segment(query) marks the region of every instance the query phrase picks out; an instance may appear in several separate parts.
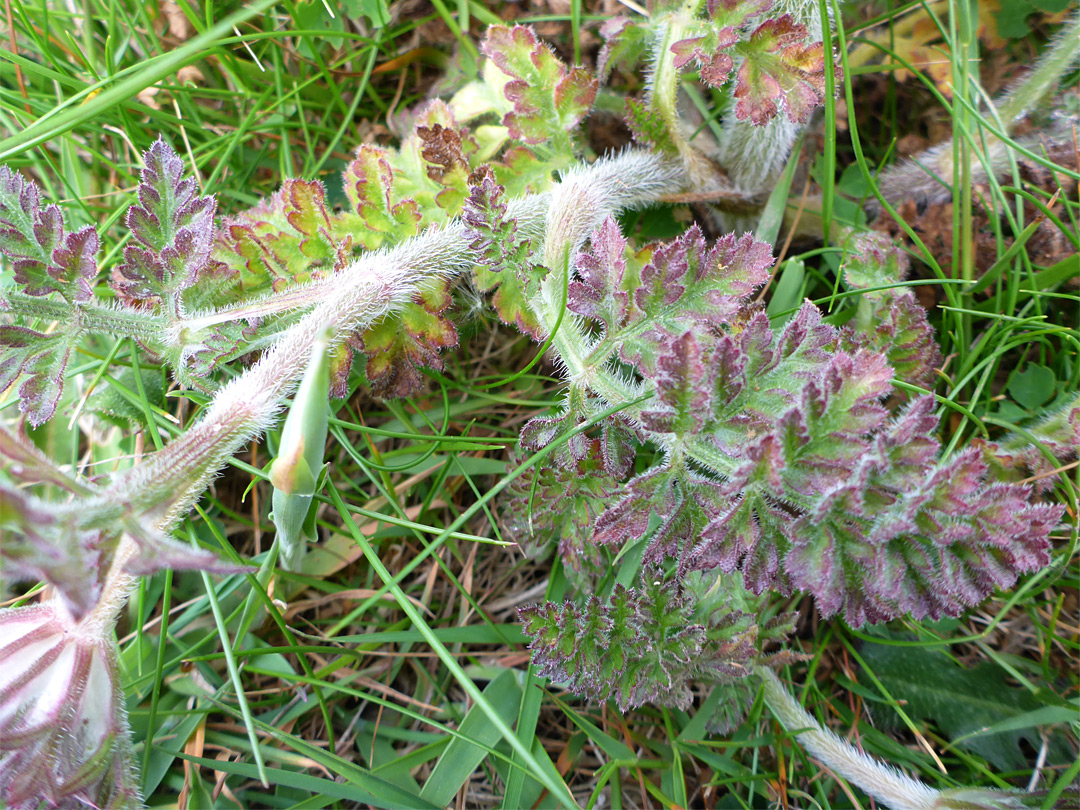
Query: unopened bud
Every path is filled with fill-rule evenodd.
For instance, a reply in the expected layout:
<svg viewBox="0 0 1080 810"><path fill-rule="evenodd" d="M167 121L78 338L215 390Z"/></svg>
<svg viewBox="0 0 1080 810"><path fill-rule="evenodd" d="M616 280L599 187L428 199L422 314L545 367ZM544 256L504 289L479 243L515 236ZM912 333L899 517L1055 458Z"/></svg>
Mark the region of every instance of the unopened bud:
<svg viewBox="0 0 1080 810"><path fill-rule="evenodd" d="M328 427L329 410L329 365L328 336L325 332L314 344L308 367L284 423L278 455L270 467L270 480L274 487L272 505L283 569L297 571L303 554L306 536L305 524L316 490L323 459Z"/></svg>

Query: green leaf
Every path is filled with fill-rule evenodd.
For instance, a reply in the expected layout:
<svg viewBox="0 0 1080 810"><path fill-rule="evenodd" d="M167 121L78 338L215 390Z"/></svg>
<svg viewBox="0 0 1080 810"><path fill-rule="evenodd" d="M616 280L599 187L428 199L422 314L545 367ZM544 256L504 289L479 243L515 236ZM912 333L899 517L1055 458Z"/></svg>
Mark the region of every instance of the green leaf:
<svg viewBox="0 0 1080 810"><path fill-rule="evenodd" d="M1016 402L1029 410L1035 410L1050 400L1056 389L1056 377L1053 371L1045 366L1036 364L1030 364L1022 371L1014 374L1008 386L1008 393Z"/></svg>
<svg viewBox="0 0 1080 810"><path fill-rule="evenodd" d="M500 739L500 732L477 706L472 706L459 726L459 733L475 743L459 737L454 737L440 756L421 792L420 798L436 806L446 806L452 803L454 796L488 754L488 750ZM483 695L508 725L516 721L522 693L515 670L503 670L483 691Z"/></svg>
<svg viewBox="0 0 1080 810"><path fill-rule="evenodd" d="M343 180L345 193L355 212L366 226L367 232L358 234L357 238L365 248L370 250L379 247L389 238L391 242L416 235L421 216L416 202L409 200L393 203L392 189L394 174L392 167L393 155L389 151L373 145L364 144L357 151L357 156L347 167L343 174Z"/></svg>
<svg viewBox="0 0 1080 810"><path fill-rule="evenodd" d="M452 303L450 291L451 279L437 279L415 295L412 303L406 304L393 316L385 318L364 332L361 337L367 360L366 372L374 394L385 397L399 397L406 396L422 387L424 379L418 368L427 367L440 370L444 367L439 352L443 349L458 345L458 334L447 313Z"/></svg>
<svg viewBox="0 0 1080 810"><path fill-rule="evenodd" d="M545 44L539 42L531 29L523 26L506 27L494 26L489 29L483 48L484 52L504 74L510 77L503 90L506 97L514 106L502 121L514 137L534 146L553 139L555 150L570 151L571 141L567 133L579 124L592 107L598 88L598 81L582 68L567 69Z"/></svg>
<svg viewBox="0 0 1080 810"><path fill-rule="evenodd" d="M797 309L802 300L802 294L805 275L805 264L801 259L789 258L784 263L779 272L779 277L771 299L767 308L767 312L770 318L776 318L781 313Z"/></svg>
<svg viewBox="0 0 1080 810"><path fill-rule="evenodd" d="M1000 770L1021 770L1031 767L1028 757L1019 746L1024 739L1037 751L1043 742L1037 727L1040 722L1055 721L1059 715L1048 716L1041 710L1045 708L1028 690L1010 685L1003 670L991 663L983 663L971 669L960 667L941 650L869 644L862 651L865 662L875 673L892 698L903 703L905 713L914 720L933 721L944 734L958 746L977 753ZM1050 739L1048 767L1068 760L1069 756L1060 738L1053 735ZM884 722L895 723L895 715L885 709L877 713Z"/></svg>

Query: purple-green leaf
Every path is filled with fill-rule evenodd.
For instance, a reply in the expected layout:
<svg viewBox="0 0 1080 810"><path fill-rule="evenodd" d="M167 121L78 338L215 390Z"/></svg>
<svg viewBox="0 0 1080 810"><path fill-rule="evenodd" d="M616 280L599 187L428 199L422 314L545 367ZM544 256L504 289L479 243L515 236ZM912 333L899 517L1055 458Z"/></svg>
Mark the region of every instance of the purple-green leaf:
<svg viewBox="0 0 1080 810"><path fill-rule="evenodd" d="M91 225L72 233L67 232L60 209L55 205L40 208L38 187L5 166L0 166L0 252L12 261L15 281L27 295L38 296L59 292L71 304L88 301L91 296L91 286L97 274L96 254L99 248L99 237Z"/></svg>
<svg viewBox="0 0 1080 810"><path fill-rule="evenodd" d="M215 201L212 196L198 197L195 179L183 177L184 162L164 140L158 139L144 155L144 166L137 191L138 203L129 209L126 220L135 242L125 248L123 262L114 269L112 285L121 297L130 302L151 303L177 299L180 292L194 284L200 273L210 265L215 232L214 225Z"/></svg>
<svg viewBox="0 0 1080 810"><path fill-rule="evenodd" d="M24 327L12 325L0 325L0 390L7 388L22 374L25 378L19 387L19 408L35 427L51 419L54 414L63 391L64 375L71 352L78 337L78 330L43 333Z"/></svg>

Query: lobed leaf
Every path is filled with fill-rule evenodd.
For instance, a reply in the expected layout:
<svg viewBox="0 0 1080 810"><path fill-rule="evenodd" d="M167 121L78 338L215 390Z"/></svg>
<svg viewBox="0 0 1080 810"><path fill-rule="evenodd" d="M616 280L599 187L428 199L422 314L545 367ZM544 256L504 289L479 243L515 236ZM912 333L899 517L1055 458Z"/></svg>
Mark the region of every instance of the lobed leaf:
<svg viewBox="0 0 1080 810"><path fill-rule="evenodd" d="M159 138L144 155L144 166L137 191L138 203L127 211L126 222L136 243L125 246L123 262L113 269L111 285L126 302L142 304L170 301L175 308L180 292L194 285L197 278L211 263L211 252L215 236L214 217L216 202L213 196L198 197L195 179L183 177L184 165L182 160L164 140Z"/></svg>
<svg viewBox="0 0 1080 810"><path fill-rule="evenodd" d="M533 248L529 240L518 235L517 222L508 217L504 187L498 183L490 167L484 166L469 178L470 192L464 206L462 220L472 238L471 247L480 259L480 266L475 273L477 284L483 292L498 288L492 301L501 319L538 340L542 338L543 331L528 303L528 296L546 274L546 268L532 261Z"/></svg>
<svg viewBox="0 0 1080 810"><path fill-rule="evenodd" d="M575 260L580 277L569 286L567 308L598 323L602 334L592 353L593 363L617 351L624 361L638 364L647 376L656 369L656 358L671 335L680 335L689 327L696 324L720 327L734 320L752 290L768 279L773 260L768 244L755 241L750 234L724 236L710 248L696 224L670 243L652 245L631 256L615 220L608 219L593 236L590 247Z"/></svg>
<svg viewBox="0 0 1080 810"><path fill-rule="evenodd" d="M503 90L506 97L513 105L513 110L504 117L503 122L513 137L527 144L541 144L553 137L568 143L568 132L579 124L592 107L598 88L598 81L582 68L567 69L545 44L540 42L532 30L524 26L491 26L481 49L503 73L510 77Z"/></svg>
<svg viewBox="0 0 1080 810"><path fill-rule="evenodd" d="M441 278L429 284L415 295L412 303L405 304L395 316L385 318L361 334L360 341L367 358L366 371L373 393L383 397L397 397L406 396L421 388L424 382L419 367L443 368L440 350L458 345L458 333L447 313L452 303L450 278Z"/></svg>
<svg viewBox="0 0 1080 810"><path fill-rule="evenodd" d="M592 595L580 608L569 602L531 606L520 610L525 632L532 638L530 646L541 675L566 684L571 691L595 700L614 699L622 712L648 702L685 709L692 701L691 681L700 680L734 687L733 697L738 696L738 684L756 664L768 658L761 653L764 645L781 639L794 627L789 616L765 628L758 627L750 614L735 608L731 594L709 596L694 584L664 579L658 568L643 571L639 587L632 588L616 585L606 601ZM716 718L731 723L741 713L727 706L727 717ZM740 701L743 710L750 701Z"/></svg>
<svg viewBox="0 0 1080 810"><path fill-rule="evenodd" d="M860 233L855 236L853 247L847 258L844 269L844 279L849 288L865 290L859 303L851 335L845 334L845 348L850 350L861 347L884 353L899 380L923 387L932 387L935 377L935 369L941 364L941 355L925 310L918 302L910 287L895 285L906 277L909 265L908 257L882 234Z"/></svg>
<svg viewBox="0 0 1080 810"><path fill-rule="evenodd" d="M67 330L61 329L50 334L15 325L0 325L0 390L4 390L24 374L25 379L19 387L19 409L35 427L42 425L54 415L63 391L64 377L68 361L80 335L77 325Z"/></svg>
<svg viewBox="0 0 1080 810"><path fill-rule="evenodd" d="M891 360L907 373L926 372L928 325L913 316L888 355L873 350L873 336L907 318L906 292L881 295L893 305L892 318L874 315L875 331L867 335L826 325L817 309L807 302L779 332L746 299L767 276L771 258L766 245L728 235L710 249L694 228L675 241L632 254L613 221L603 224L577 262L579 276L569 290L569 308L598 326L588 361L593 366L618 359L633 366L643 390L654 394L636 416L642 436L664 450L663 461L624 484L620 497L597 517L592 543L601 546L649 540L645 560L677 559L680 570L740 570L750 591L802 589L813 594L824 616L840 613L854 625L910 614L918 618L955 615L1048 561L1048 535L1061 513L1061 508L1031 504L1026 486L991 482L977 450L941 459L931 398L920 399L893 420L883 404L893 391ZM890 272L888 254L869 255L880 246L866 243L863 273Z"/></svg>
<svg viewBox="0 0 1080 810"><path fill-rule="evenodd" d="M543 549L552 538L557 539L559 555L574 572L598 573L603 560L597 544L591 542L593 525L630 471L634 452L631 433L626 425L613 417L600 423L589 436L579 433L560 447L546 463L532 467L512 481L501 515L506 527L531 554ZM536 450L549 444L577 424L571 413L560 417L532 419L522 430L521 448Z"/></svg>
<svg viewBox="0 0 1080 810"><path fill-rule="evenodd" d="M99 237L91 225L72 233L67 232L61 211L55 204L40 208L38 187L4 165L0 167L0 252L12 261L15 281L27 295L40 296L58 292L71 304L88 301L91 297L91 287L97 272L96 255L99 248Z"/></svg>
<svg viewBox="0 0 1080 810"><path fill-rule="evenodd" d="M605 42L597 57L597 73L600 81L605 81L613 69L617 67L630 72L647 56L649 27L635 23L625 16L616 16L606 20L600 27L600 35Z"/></svg>
<svg viewBox="0 0 1080 810"><path fill-rule="evenodd" d="M808 33L804 26L795 22L790 13L763 22L736 48L743 60L737 72L734 92L736 117L760 126L775 117L781 109L792 122L805 124L814 107L823 102L825 90L825 61L823 43L807 43ZM709 80L703 70L703 79Z"/></svg>

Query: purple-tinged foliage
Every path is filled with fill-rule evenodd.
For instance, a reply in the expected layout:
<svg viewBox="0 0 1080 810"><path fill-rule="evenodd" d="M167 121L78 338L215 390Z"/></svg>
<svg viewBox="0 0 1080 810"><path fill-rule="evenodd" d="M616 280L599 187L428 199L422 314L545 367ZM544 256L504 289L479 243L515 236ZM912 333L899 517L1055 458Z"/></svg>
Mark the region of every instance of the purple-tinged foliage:
<svg viewBox="0 0 1080 810"><path fill-rule="evenodd" d="M845 334L845 348L853 349L857 346L885 353L897 379L917 386L932 387L936 370L941 362L941 355L925 310L918 302L910 287L895 285L906 277L909 265L908 255L892 244L883 234L859 233L853 237L854 242L844 265L844 280L851 289L864 290L852 326L853 332Z"/></svg>
<svg viewBox="0 0 1080 810"><path fill-rule="evenodd" d="M231 361L245 354L248 347L257 334L260 323L260 319L253 319L250 323L243 321L231 321L216 325L212 330L202 336L197 346L189 346L181 358L181 364L186 372L196 378L207 378ZM191 381L198 385L198 380Z"/></svg>
<svg viewBox="0 0 1080 810"><path fill-rule="evenodd" d="M674 63L675 68L681 68L694 61L700 68L700 76L703 82L719 89L724 85L734 67L733 49L742 39L740 32L750 20L759 16L772 6L771 0L754 0L747 2L740 0L710 0L707 6L708 25L701 36L681 40L671 45L671 50L676 56Z"/></svg>
<svg viewBox="0 0 1080 810"><path fill-rule="evenodd" d="M531 29L523 26L491 26L482 47L483 51L501 71L510 77L502 92L513 105L513 111L506 115L503 122L513 137L529 144L541 144L551 137L552 128L566 132L576 127L590 110L596 97L598 82L589 72L581 68L568 69L536 35Z"/></svg>
<svg viewBox="0 0 1080 810"><path fill-rule="evenodd" d="M546 273L546 269L531 260L532 249L530 241L519 235L516 222L508 216L504 188L499 185L491 168L484 166L469 178L470 192L463 209L462 219L472 239L471 247L476 253L480 265L475 274L477 286L484 292L497 288L492 301L500 319L539 340L542 336L542 329L527 302L527 294Z"/></svg>
<svg viewBox="0 0 1080 810"><path fill-rule="evenodd" d="M14 271L15 292L37 297L57 292L71 305L71 318L53 331L43 332L13 324L0 325L0 390L4 390L22 374L26 376L19 389L19 408L36 427L52 418L62 394L64 377L69 357L80 336L79 306L92 299L91 286L97 274L98 235L92 226L86 226L73 233L67 232L60 209L54 204L41 209L38 187L10 169L0 166L0 252L10 260ZM0 292L0 312L11 306Z"/></svg>
<svg viewBox="0 0 1080 810"><path fill-rule="evenodd" d="M1030 474L1034 476L1036 485L1042 492L1052 487L1057 477L1053 474L1063 466L1075 461L1080 453L1080 395L1076 395L1072 401L1024 430L1024 434L1004 441L1000 444L990 444L985 447L984 458L997 475L1004 479Z"/></svg>
<svg viewBox="0 0 1080 810"><path fill-rule="evenodd" d="M604 510L631 470L635 451L633 435L627 425L614 417L608 417L585 433L579 433L561 441L549 463L532 467L512 481L501 516L507 528L529 554L538 554L552 537L558 538L558 552L573 571L597 573L602 560L601 552L592 539L592 528L598 515ZM530 420L521 430L521 450L538 450L547 446L577 426L572 412L558 417L541 417Z"/></svg>
<svg viewBox="0 0 1080 810"><path fill-rule="evenodd" d="M198 197L195 179L183 177L185 164L164 140L158 139L144 155L144 166L137 192L139 203L128 210L126 221L135 243L125 247L123 262L114 269L112 284L121 298L131 303L146 304L168 301L175 308L179 306L179 293L194 284L197 278L211 263L211 253L215 232L213 219L217 203L212 196Z"/></svg>
<svg viewBox="0 0 1080 810"><path fill-rule="evenodd" d="M739 699L739 709L729 706L714 721L733 726L748 704L738 684L760 663L792 660L790 655L768 656L761 651L766 644L784 639L794 624L789 616L759 627L751 615L731 606L736 600L726 593L710 594L691 592L684 581L665 580L659 569L645 568L639 586L631 589L617 584L606 601L592 595L580 608L571 602L551 603L523 608L521 615L540 674L566 684L571 691L596 700L614 699L622 712L648 702L684 709L692 702L691 682L704 680L735 688L730 697Z"/></svg>
<svg viewBox="0 0 1080 810"><path fill-rule="evenodd" d="M734 94L736 99L735 112L737 119L749 119L754 125L763 125L776 116L781 108L790 120L797 123L805 123L813 109L825 99L825 57L822 43L807 43L808 31L788 14L761 23L738 49L743 60L737 72Z"/></svg>
<svg viewBox="0 0 1080 810"><path fill-rule="evenodd" d="M0 325L0 386L0 391L4 390L22 375L26 377L19 387L19 408L34 426L39 426L52 418L63 391L64 375L70 355L79 336L78 330L44 333L16 325Z"/></svg>
<svg viewBox="0 0 1080 810"><path fill-rule="evenodd" d="M15 281L26 295L43 296L57 291L71 304L88 301L91 297L91 286L97 274L96 256L99 246L98 235L92 226L86 226L72 233L66 230L62 213L55 204L40 208L38 187L5 166L0 166L0 251L12 261Z"/></svg>
<svg viewBox="0 0 1080 810"><path fill-rule="evenodd" d="M395 317L387 317L364 332L361 337L363 350L367 355L366 373L372 390L378 396L395 398L408 395L422 387L423 379L418 368L424 366L441 370L443 366L439 351L458 345L458 333L446 314L452 302L450 279L438 279L414 296L413 303L404 305Z"/></svg>
<svg viewBox="0 0 1080 810"><path fill-rule="evenodd" d="M774 6L771 0L709 0L705 21L692 22L683 31L690 35L670 45L674 68L680 70L696 64L702 82L719 90L734 77L735 116L761 127L781 112L794 123L805 123L812 109L823 101L825 89L825 63L823 42L811 42L808 29L789 14L758 20ZM624 61L632 61L634 54L645 50L624 26L611 32L611 52Z"/></svg>
<svg viewBox="0 0 1080 810"><path fill-rule="evenodd" d="M39 806L115 810L140 806L123 698L119 685L117 654L111 628L85 628L72 621L57 603L44 604L0 611L0 688L0 803L12 810L36 810Z"/></svg>
<svg viewBox="0 0 1080 810"><path fill-rule="evenodd" d="M701 345L694 339L693 331L676 338L665 336L660 338L663 348L658 352L652 377L656 386L656 397L641 414L641 424L650 432L689 436L699 432L712 408L716 387L716 367L712 364L706 365Z"/></svg>
<svg viewBox="0 0 1080 810"><path fill-rule="evenodd" d="M609 219L594 233L590 248L578 256L579 279L569 285L567 308L598 323L602 328L602 339L593 351L593 357L619 350L624 360L636 359L653 367L660 342L696 324L720 326L734 319L748 293L768 279L773 260L770 247L746 234L738 238L732 233L720 239L710 249L696 224L673 242L649 246L631 255L615 221Z"/></svg>
<svg viewBox="0 0 1080 810"><path fill-rule="evenodd" d="M600 439L592 439L587 444L584 454L578 459L567 452L566 458L555 464L532 467L512 481L500 516L506 528L528 555L534 556L547 547L549 538L558 537L558 553L575 573L587 570L591 574L600 573L603 556L598 546L591 542L594 522L621 485L622 476L615 475L605 466ZM510 463L513 467L523 459L511 455Z"/></svg>
<svg viewBox="0 0 1080 810"><path fill-rule="evenodd" d="M1060 516L1061 508L1031 504L1028 486L991 482L977 450L941 459L931 396L917 399L895 419L884 406L893 390L889 356L862 346L866 340L825 323L809 302L778 333L747 298L767 276L771 258L763 245L729 235L710 248L694 229L675 241L631 254L613 222L606 222L577 260L578 278L571 286L568 307L596 325L596 336L585 362L598 368L617 359L632 365L650 397L635 415L641 435L664 449L663 461L625 483L618 498L595 520L595 545L625 545L647 537L646 562L675 558L681 571L717 568L724 572L741 571L747 587L758 594L769 588L810 591L824 615L840 613L854 625L910 614L917 618L955 615L1048 561L1048 534Z"/></svg>
<svg viewBox="0 0 1080 810"><path fill-rule="evenodd" d="M518 237L516 221L508 217L504 188L499 185L491 168L486 165L469 177L470 192L463 210L462 219L472 239L471 246L480 261L495 273L508 269L516 273L520 267L531 272L533 268L528 265L530 246L528 240Z"/></svg>

